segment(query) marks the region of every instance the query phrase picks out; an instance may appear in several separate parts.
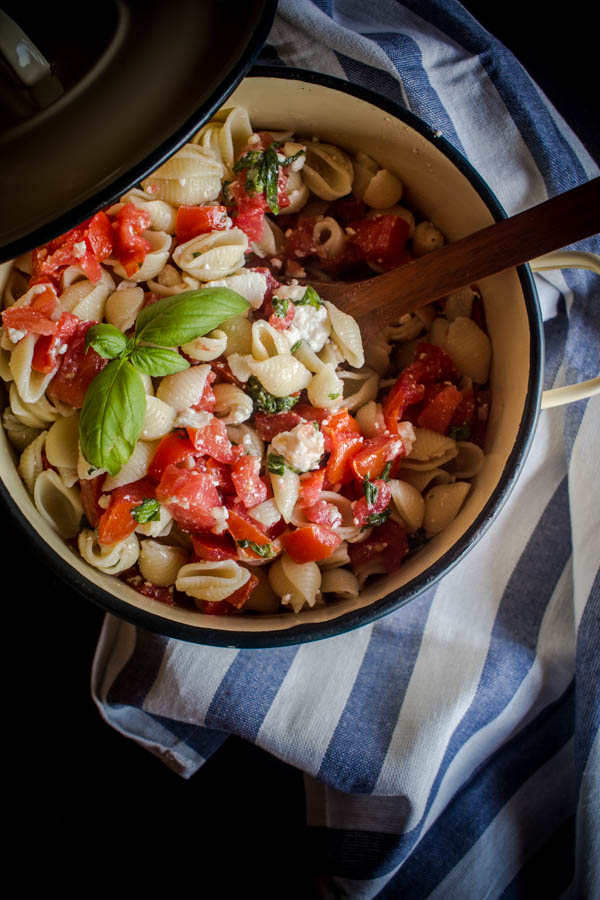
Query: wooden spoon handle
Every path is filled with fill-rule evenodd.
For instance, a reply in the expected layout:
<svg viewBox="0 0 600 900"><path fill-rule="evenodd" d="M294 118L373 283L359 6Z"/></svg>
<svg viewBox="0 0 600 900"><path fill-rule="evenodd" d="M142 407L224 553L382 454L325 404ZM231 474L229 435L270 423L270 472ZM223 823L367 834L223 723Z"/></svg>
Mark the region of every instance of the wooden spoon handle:
<svg viewBox="0 0 600 900"><path fill-rule="evenodd" d="M354 316L368 335L372 335L383 325L410 311L461 288L597 233L600 229L600 176L586 183L512 217L505 219L392 271L368 280L341 286L338 282L328 297L327 283L321 283L317 289L325 299L330 299L346 312Z"/></svg>

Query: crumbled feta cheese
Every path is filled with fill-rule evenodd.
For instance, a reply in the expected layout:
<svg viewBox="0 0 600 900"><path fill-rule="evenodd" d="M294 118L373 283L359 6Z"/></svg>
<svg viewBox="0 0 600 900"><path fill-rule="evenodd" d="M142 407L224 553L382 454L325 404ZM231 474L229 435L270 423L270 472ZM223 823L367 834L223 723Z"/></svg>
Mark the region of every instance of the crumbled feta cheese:
<svg viewBox="0 0 600 900"><path fill-rule="evenodd" d="M73 243L73 253L75 257L80 259L85 256L87 248L85 241L81 241Z"/></svg>
<svg viewBox="0 0 600 900"><path fill-rule="evenodd" d="M12 343L16 344L25 337L27 332L24 330L20 330L13 328L7 328L7 334L9 339Z"/></svg>
<svg viewBox="0 0 600 900"><path fill-rule="evenodd" d="M280 433L273 438L271 446L275 453L281 455L292 468L298 472L303 472L318 468L320 460L324 453L324 437L320 430L315 430L313 423L296 425L291 431Z"/></svg>
<svg viewBox="0 0 600 900"><path fill-rule="evenodd" d="M219 507L214 507L210 509L210 514L215 518L216 522L211 531L216 534L221 534L225 532L227 528L227 520L229 516L229 513L227 508L223 506Z"/></svg>
<svg viewBox="0 0 600 900"><path fill-rule="evenodd" d="M296 306L293 322L285 332L291 347L301 338L315 352L321 351L328 339L330 330L327 308L323 306L316 309L310 305Z"/></svg>
<svg viewBox="0 0 600 900"><path fill-rule="evenodd" d="M413 425L410 422L405 421L398 423L398 433L400 438L401 438L404 449L407 456L411 453L413 445L416 439L416 437Z"/></svg>

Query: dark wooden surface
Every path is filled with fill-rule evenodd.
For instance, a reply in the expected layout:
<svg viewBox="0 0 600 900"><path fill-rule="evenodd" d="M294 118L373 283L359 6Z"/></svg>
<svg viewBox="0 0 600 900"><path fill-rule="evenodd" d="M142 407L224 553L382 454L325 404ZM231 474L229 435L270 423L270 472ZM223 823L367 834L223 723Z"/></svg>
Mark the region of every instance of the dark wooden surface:
<svg viewBox="0 0 600 900"><path fill-rule="evenodd" d="M27 866L19 869L20 884L43 880L46 885L79 883L78 866L83 868L86 886L145 886L150 877L155 888L165 883L178 889L182 878L202 891L207 878L218 876L224 897L243 884L249 890L260 888L262 897L310 898L302 832L303 808L301 776L262 751L230 739L201 772L185 783L152 756L112 730L100 718L89 696L90 667L103 612L68 590L37 561L22 536L12 531L3 517L4 586L5 706L5 774L10 786L7 816L11 848L26 853ZM597 76L590 71L596 55L591 28L568 18L568 10L555 15L545 5L504 2L500 4L466 3L484 25L514 51L598 158ZM524 12L533 12L535 21L522 18Z"/></svg>

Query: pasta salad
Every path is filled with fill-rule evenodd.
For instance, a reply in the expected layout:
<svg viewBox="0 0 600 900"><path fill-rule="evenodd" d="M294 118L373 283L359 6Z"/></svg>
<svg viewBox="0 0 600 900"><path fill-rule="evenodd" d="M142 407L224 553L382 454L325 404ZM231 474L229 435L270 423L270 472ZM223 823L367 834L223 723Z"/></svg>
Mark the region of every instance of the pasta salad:
<svg viewBox="0 0 600 900"><path fill-rule="evenodd" d="M355 320L319 296L310 279L357 279L396 267L439 247L446 241L436 226L401 204L404 187L399 177L363 153L351 154L316 137L253 129L245 108L222 110L185 146L120 201L64 235L14 261L3 291L0 367L9 398L1 421L19 457L18 469L38 511L86 562L156 600L219 615L294 612L339 598L356 598L367 580L394 570L455 519L484 460L483 443L490 399L487 387L491 350L478 289L465 289L391 324L364 349Z"/></svg>

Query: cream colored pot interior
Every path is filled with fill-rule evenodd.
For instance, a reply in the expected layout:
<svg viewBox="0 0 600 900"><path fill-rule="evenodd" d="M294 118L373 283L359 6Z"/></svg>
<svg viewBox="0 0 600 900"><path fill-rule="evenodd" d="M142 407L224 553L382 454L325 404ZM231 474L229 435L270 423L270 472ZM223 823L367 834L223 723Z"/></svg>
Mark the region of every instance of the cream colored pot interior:
<svg viewBox="0 0 600 900"><path fill-rule="evenodd" d="M492 412L488 428L485 465L475 480L465 504L451 526L428 543L420 553L409 559L398 573L378 580L353 601L338 600L297 615L288 612L273 616L211 617L192 611L167 607L142 596L113 577L107 576L88 566L41 519L14 467L15 456L2 430L1 476L14 501L32 525L59 556L92 583L138 609L186 625L239 632L282 631L299 624L320 623L361 608L418 578L459 540L485 506L497 486L515 442L525 405L530 364L529 326L520 282L514 270L480 283L494 352L491 374ZM278 78L246 78L225 105L246 105L256 129L289 129L305 137L317 136L352 151L363 150L399 177L405 184L406 204L434 222L452 241L493 223L493 217L466 177L430 141L390 114L352 96L317 85Z"/></svg>

